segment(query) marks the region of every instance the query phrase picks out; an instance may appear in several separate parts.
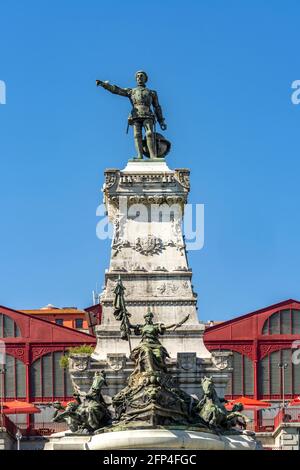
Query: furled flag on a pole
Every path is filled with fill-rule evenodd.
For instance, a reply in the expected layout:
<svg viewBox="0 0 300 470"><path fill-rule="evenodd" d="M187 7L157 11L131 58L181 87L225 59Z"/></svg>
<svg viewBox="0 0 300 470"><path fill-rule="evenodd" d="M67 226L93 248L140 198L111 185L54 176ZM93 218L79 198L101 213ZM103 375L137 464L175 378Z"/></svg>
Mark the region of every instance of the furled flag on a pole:
<svg viewBox="0 0 300 470"><path fill-rule="evenodd" d="M129 342L130 353L131 352L130 331L130 326L129 317L132 315L127 311L124 296L125 286L124 288L120 275L118 281L116 287L114 291L115 296L113 305L114 309L114 315L117 321L121 321L120 329L121 331L121 338Z"/></svg>

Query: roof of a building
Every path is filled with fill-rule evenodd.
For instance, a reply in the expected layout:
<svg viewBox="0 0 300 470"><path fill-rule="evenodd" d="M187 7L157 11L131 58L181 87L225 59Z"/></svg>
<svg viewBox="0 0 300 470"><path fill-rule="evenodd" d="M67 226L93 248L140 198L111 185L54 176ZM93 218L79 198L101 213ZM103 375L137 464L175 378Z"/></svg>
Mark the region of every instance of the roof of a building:
<svg viewBox="0 0 300 470"><path fill-rule="evenodd" d="M4 341L12 341L16 344L23 341L27 338L34 342L57 342L61 343L70 342L95 342L95 337L87 333L71 328L53 323L41 318L37 318L36 316L0 305L0 313L7 314L16 320L21 332L21 337L4 338Z"/></svg>
<svg viewBox="0 0 300 470"><path fill-rule="evenodd" d="M31 315L60 314L85 314L85 311L77 308L75 307L65 307L61 308L53 306L52 304L49 304L44 307L37 309L31 309L19 310L23 313Z"/></svg>
<svg viewBox="0 0 300 470"><path fill-rule="evenodd" d="M229 320L225 321L218 322L216 321L213 326L208 326L207 330L208 329L211 331L220 327L224 327L226 326L254 316L268 312L271 310L279 310L291 304L297 304L299 309L300 301L293 299L288 299L278 303L270 305L261 309L256 310L249 313L234 317Z"/></svg>
<svg viewBox="0 0 300 470"><path fill-rule="evenodd" d="M205 326L205 328L211 328L213 326L219 325L225 322L223 321L217 321L211 320L209 321L204 324Z"/></svg>

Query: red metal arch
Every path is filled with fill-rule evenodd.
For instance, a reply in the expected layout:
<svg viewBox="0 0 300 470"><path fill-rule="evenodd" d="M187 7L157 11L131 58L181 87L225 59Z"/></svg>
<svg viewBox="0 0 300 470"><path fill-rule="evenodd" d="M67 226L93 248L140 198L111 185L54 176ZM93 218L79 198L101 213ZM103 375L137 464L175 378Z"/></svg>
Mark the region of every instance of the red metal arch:
<svg viewBox="0 0 300 470"><path fill-rule="evenodd" d="M14 323L14 325L16 325L20 332L20 337L24 338L24 334L25 328L23 330L23 323L22 325L17 321L15 319L15 315L13 314L10 315L10 314L5 311L6 312L4 312L0 310L0 315L6 316L10 318ZM4 339L18 338L15 336L11 337L5 337Z"/></svg>
<svg viewBox="0 0 300 470"><path fill-rule="evenodd" d="M44 356L53 352L64 352L66 348L65 347L61 345L56 345L58 346L53 345L48 347L44 346L33 346L31 349L31 364L43 356Z"/></svg>
<svg viewBox="0 0 300 470"><path fill-rule="evenodd" d="M288 343L279 343L275 344L260 344L259 346L259 350L258 359L260 360L264 358L265 356L269 355L274 352L279 350L290 349L291 349L292 343L286 344Z"/></svg>
<svg viewBox="0 0 300 470"><path fill-rule="evenodd" d="M255 359L254 358L253 353L253 346L250 344L228 344L224 343L226 344L206 344L207 349L211 351L225 350L234 351L246 356L251 360Z"/></svg>

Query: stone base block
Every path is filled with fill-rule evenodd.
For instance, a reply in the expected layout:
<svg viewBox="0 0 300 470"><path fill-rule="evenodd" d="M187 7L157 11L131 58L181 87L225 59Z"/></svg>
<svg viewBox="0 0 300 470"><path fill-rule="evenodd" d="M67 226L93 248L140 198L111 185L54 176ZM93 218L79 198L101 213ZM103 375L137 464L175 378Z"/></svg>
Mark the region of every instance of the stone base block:
<svg viewBox="0 0 300 470"><path fill-rule="evenodd" d="M58 433L51 436L48 444L46 445L45 450L140 450L144 449L159 450L187 449L194 450L261 450L262 448L259 442L255 440L254 434L246 434L218 435L211 432L202 432L187 430L165 429L134 429L124 431L108 432L91 436L84 436L68 435L68 433Z"/></svg>

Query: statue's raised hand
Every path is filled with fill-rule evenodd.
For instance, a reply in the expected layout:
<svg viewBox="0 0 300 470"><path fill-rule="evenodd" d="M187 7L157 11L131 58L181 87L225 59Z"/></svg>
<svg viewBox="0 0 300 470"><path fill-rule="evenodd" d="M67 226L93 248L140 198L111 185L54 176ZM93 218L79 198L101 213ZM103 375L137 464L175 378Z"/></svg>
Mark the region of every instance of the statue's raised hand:
<svg viewBox="0 0 300 470"><path fill-rule="evenodd" d="M103 85L110 83L107 81L96 80L96 86L105 86Z"/></svg>

